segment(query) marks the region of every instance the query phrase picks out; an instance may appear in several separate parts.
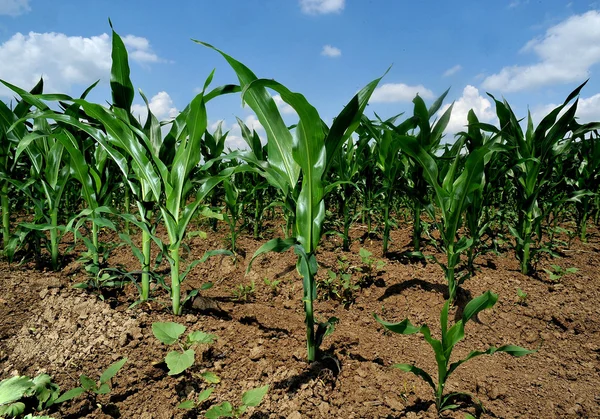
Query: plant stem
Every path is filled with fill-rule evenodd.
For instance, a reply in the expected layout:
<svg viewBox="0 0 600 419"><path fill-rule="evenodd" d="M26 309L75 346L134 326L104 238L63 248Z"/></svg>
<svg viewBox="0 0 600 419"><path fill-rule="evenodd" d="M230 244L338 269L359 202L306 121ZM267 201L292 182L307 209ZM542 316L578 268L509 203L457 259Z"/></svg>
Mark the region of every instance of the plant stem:
<svg viewBox="0 0 600 419"><path fill-rule="evenodd" d="M95 266L99 266L99 244L98 237L99 231L98 226L95 221L96 220L92 219L92 241L93 247L94 247L92 256L93 262Z"/></svg>
<svg viewBox="0 0 600 419"><path fill-rule="evenodd" d="M453 248L454 246L453 244L449 244L447 252L447 262L446 279L448 283L449 295L449 300L453 303L455 299L456 293L456 286L454 273L455 267L455 256Z"/></svg>
<svg viewBox="0 0 600 419"><path fill-rule="evenodd" d="M414 251L416 252L420 251L420 242L422 229L421 222L421 203L417 201L414 206L413 234L413 243Z"/></svg>
<svg viewBox="0 0 600 419"><path fill-rule="evenodd" d="M180 298L180 290L179 269L180 259L179 250L179 246L170 251L170 255L173 261L171 264L171 288L172 310L174 315L181 315Z"/></svg>
<svg viewBox="0 0 600 419"><path fill-rule="evenodd" d="M8 192L8 182L4 181L0 192L0 198L2 210L3 239L4 249L8 244L10 237L10 218Z"/></svg>
<svg viewBox="0 0 600 419"><path fill-rule="evenodd" d="M303 281L306 289L307 286L309 288L304 290L304 302L305 318L307 341L307 358L309 362L315 361L317 349L315 338L314 321L313 300L315 283L313 273L307 273L308 277Z"/></svg>
<svg viewBox="0 0 600 419"><path fill-rule="evenodd" d="M384 206L384 223L383 246L383 256L387 255L388 249L388 245L390 230L391 225L389 219L389 209L391 198L391 190L386 195Z"/></svg>
<svg viewBox="0 0 600 419"><path fill-rule="evenodd" d="M130 214L130 190L129 188L126 184L125 186L124 193L125 191L124 200L124 213L126 214ZM124 232L127 236L128 235L130 234L129 221L127 220L125 221Z"/></svg>
<svg viewBox="0 0 600 419"><path fill-rule="evenodd" d="M54 271L58 270L58 260L59 256L58 239L58 232L57 228L58 222L58 208L54 208L50 210L51 223L50 238L51 256L51 260L52 268Z"/></svg>
<svg viewBox="0 0 600 419"><path fill-rule="evenodd" d="M257 195L257 197L255 200L255 212L254 216L255 220L254 227L254 238L257 239L259 238L260 226L261 222L260 209L260 200Z"/></svg>
<svg viewBox="0 0 600 419"><path fill-rule="evenodd" d="M149 297L150 281L150 269L151 247L151 239L150 234L143 230L142 233L142 249L143 259L142 274L142 282L141 301L147 301Z"/></svg>

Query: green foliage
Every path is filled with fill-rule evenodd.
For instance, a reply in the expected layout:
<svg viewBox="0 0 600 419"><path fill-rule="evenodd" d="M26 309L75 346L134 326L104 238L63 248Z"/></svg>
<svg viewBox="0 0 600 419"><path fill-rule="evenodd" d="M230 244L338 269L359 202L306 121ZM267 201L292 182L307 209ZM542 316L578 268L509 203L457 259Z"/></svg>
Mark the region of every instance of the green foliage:
<svg viewBox="0 0 600 419"><path fill-rule="evenodd" d="M425 371L411 364L397 364L393 366L405 372L410 372L421 378L431 386L435 394L435 401L438 412L459 407L451 402L454 397L464 393L457 393L443 394L448 377L461 365L472 358L482 355L491 355L497 352L504 352L517 358L535 352L513 345L505 345L498 348L492 347L484 351L472 351L463 359L450 363L451 356L454 348L464 337L464 327L469 320L477 316L479 312L494 306L498 299L497 295L487 290L487 292L473 299L464 307L461 319L449 327L448 319L450 300L445 303L440 315L441 333L441 340L434 339L427 324L419 327L412 325L408 319L398 323L390 323L382 320L375 314L375 319L387 329L395 333L406 335L421 333L434 352L438 370L438 379L436 384L431 375Z"/></svg>
<svg viewBox="0 0 600 419"><path fill-rule="evenodd" d="M49 375L45 374L41 374L31 379L25 376L17 376L4 380L0 382L0 415L8 417L16 417L24 414L27 409L32 410L41 411L56 403L60 393L60 389L58 385L54 383ZM30 413L25 417L33 417Z"/></svg>
<svg viewBox="0 0 600 419"><path fill-rule="evenodd" d="M229 417L238 418L242 416L249 407L254 407L259 405L269 390L269 386L265 384L265 386L249 390L243 393L242 397L241 404L237 407L226 401L218 405L214 405L206 411L205 416L208 419L216 419L224 417Z"/></svg>
<svg viewBox="0 0 600 419"><path fill-rule="evenodd" d="M255 281L250 281L252 282L248 285L241 284L234 288L232 292L232 296L235 301L243 302L247 302L253 299L256 290L255 287Z"/></svg>
<svg viewBox="0 0 600 419"><path fill-rule="evenodd" d="M574 267L570 267L565 269L558 265L552 263L552 270L546 269L544 267L544 270L548 275L549 280L553 282L560 282L563 276L569 274L573 274L579 271Z"/></svg>
<svg viewBox="0 0 600 419"><path fill-rule="evenodd" d="M54 401L54 404L61 403L75 398L85 393L92 396L95 400L96 395L102 395L109 394L111 390L111 386L110 384L112 379L119 371L127 361L127 357L120 360L110 365L101 375L98 381L96 381L83 374L81 375L79 379L81 386L72 389L64 393Z"/></svg>
<svg viewBox="0 0 600 419"><path fill-rule="evenodd" d="M171 322L156 322L152 324L152 330L155 337L161 342L167 345L172 345L177 344L180 349L169 352L165 358L165 362L169 370L168 375L177 375L184 372L194 364L196 354L195 349L197 345L204 344L212 344L217 339L216 335L210 334L200 331L190 332L185 339L181 338L187 328L179 323ZM207 375L206 381L211 382L215 382L215 378L211 375Z"/></svg>
<svg viewBox="0 0 600 419"><path fill-rule="evenodd" d="M277 280L273 279L274 280L269 280L269 278L265 277L264 280L265 285L269 287L272 295L275 296L279 294L279 289L278 287L281 282L281 280Z"/></svg>
<svg viewBox="0 0 600 419"><path fill-rule="evenodd" d="M519 288L517 288L516 292L518 299L519 297L519 302L517 302L521 305L526 305L526 304L528 297L528 293L525 292Z"/></svg>
<svg viewBox="0 0 600 419"><path fill-rule="evenodd" d="M361 257L362 266L357 268L358 271L362 273L361 282L364 286L368 286L373 282L373 278L377 275L377 273L383 269L386 264L386 262L382 260L377 260L372 257L372 253L367 250L363 248L360 248L359 253L360 259Z"/></svg>

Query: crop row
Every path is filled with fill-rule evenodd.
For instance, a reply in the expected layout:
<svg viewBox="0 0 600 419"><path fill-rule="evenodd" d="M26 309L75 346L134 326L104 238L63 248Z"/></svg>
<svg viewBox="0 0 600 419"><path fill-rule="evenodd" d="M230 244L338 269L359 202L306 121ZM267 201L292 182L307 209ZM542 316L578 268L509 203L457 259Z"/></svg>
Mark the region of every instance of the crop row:
<svg viewBox="0 0 600 419"><path fill-rule="evenodd" d="M324 234L340 235L344 251L351 249L351 226L361 219L371 235L381 231L383 239L382 255L388 254L390 231L402 214L413 221L413 247L406 257L432 260L442 268L448 287L448 299L441 311L441 340L434 339L426 325L415 327L407 320L391 324L375 316L384 327L401 334L421 333L434 350L438 369L437 384L428 373L408 363L396 367L417 374L434 388L438 410L456 407L443 389L447 378L460 364L478 355L505 352L517 357L532 352L512 345L472 352L468 357L450 364L452 349L464 336L464 325L480 311L492 307L499 297L489 291L467 303L460 320L450 325L447 318L462 283L474 274L476 257L485 251L498 251L507 243L513 246L523 274L534 274L541 253L555 254L562 232L585 241L590 217L598 221L598 172L600 168L599 123L579 124L575 118L581 85L534 127L531 116L519 120L507 102L494 99L499 126L481 123L473 111L468 113L468 126L451 141L442 142L453 107L441 111L447 91L428 107L420 96L415 97L413 115L370 119L363 113L381 78L375 79L354 95L329 127L306 98L271 79L262 79L237 60L210 45L198 42L221 55L236 73L238 82L211 88L214 71L207 77L202 90L173 121L158 121L143 94L148 113L143 125L131 111L135 93L130 77L127 51L117 32L112 33L111 105L106 106L85 100L97 82L76 99L63 94L43 94L43 80L29 92L2 80L18 97L13 106L0 102L0 196L2 209L4 253L10 261L49 254L52 269L61 268L60 242L69 232L88 249L82 256L92 285L115 284L117 275L106 265L107 245L98 241L101 229L115 230L140 261L139 273L120 273L120 278L134 279L139 286L139 302L147 301L157 280L151 248L157 246L159 260L166 259L170 266L170 282L163 284L171 296L173 314L182 314L181 284L193 267L216 254L236 256L238 235L246 228L260 239L266 218L284 217L283 235L261 245L250 261L267 252L295 251L298 271L302 275L308 361L317 360L322 339L332 332L337 318L318 323L312 307L317 296L318 248ZM224 95L237 94L254 111L266 134L266 145L257 132L238 120L247 150L225 150L227 135L220 127L209 133L206 104ZM221 220L229 229L229 249L213 249L183 269L180 252L193 217L209 217L213 230ZM297 113L297 124L287 126L270 92L274 91ZM441 260L423 252L423 242L431 242L444 256ZM11 226L11 209L28 214L23 221ZM131 238L131 228L141 231L141 244L138 248ZM159 225L167 231L166 239L156 233Z"/></svg>

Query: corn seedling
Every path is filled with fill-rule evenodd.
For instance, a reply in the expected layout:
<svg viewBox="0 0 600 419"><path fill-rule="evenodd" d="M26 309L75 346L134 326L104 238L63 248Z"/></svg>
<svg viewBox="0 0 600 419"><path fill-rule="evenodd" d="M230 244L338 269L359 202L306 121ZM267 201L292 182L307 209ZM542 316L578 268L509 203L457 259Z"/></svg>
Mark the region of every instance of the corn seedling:
<svg viewBox="0 0 600 419"><path fill-rule="evenodd" d="M526 305L527 305L528 293L525 292L519 288L517 288L516 292L518 299L519 299L518 304L523 306Z"/></svg>
<svg viewBox="0 0 600 419"><path fill-rule="evenodd" d="M489 141L475 149L464 158L460 153L463 144L462 140L458 140L449 152L449 156L446 160L438 159L419 143L415 137L402 134L403 130L399 130L392 125L391 127L398 136L397 140L402 150L422 166L425 178L433 190L435 206L428 204L426 209L430 216L435 222L440 233L443 245L443 250L446 254L446 263L437 263L443 268L448 285L450 300L454 301L460 281L456 281L455 274L455 269L459 263L461 254L473 245L473 239L465 236L458 238L459 229L462 223L463 217L475 191L483 187L484 181L484 167L488 160L488 155L496 151L496 141ZM431 129L431 136L441 135L447 125L450 117L450 108ZM415 115L419 120L430 117L422 99L418 96L414 99L415 107ZM428 123L422 123L421 129L428 129ZM450 165L445 165L444 161L449 161ZM436 208L440 214L436 214Z"/></svg>
<svg viewBox="0 0 600 419"><path fill-rule="evenodd" d="M513 345L505 345L498 348L492 347L484 351L472 351L463 359L450 363L452 352L456 344L464 338L464 328L467 322L483 310L493 307L497 301L498 296L489 291L471 300L465 307L462 314L462 318L449 328L448 316L451 300L447 300L442 309L440 318L441 330L441 340L434 339L427 324L419 327L412 325L408 319L398 323L390 323L382 320L375 314L375 319L387 329L395 333L406 335L421 333L434 352L438 370L437 384L429 373L411 364L395 364L394 367L406 372L410 372L421 378L432 387L435 395L435 404L438 412L454 409L459 406L453 403L453 398L464 394L459 392L444 394L444 390L448 377L461 365L472 358L482 355L491 355L498 352L504 352L517 358L535 352Z"/></svg>
<svg viewBox="0 0 600 419"><path fill-rule="evenodd" d="M180 374L192 366L195 361L195 346L202 344L212 344L217 337L212 334L208 334L201 331L190 332L185 339L180 339L187 328L179 323L171 322L156 322L152 324L152 330L155 337L161 342L167 345L171 345L178 344L180 351L175 350L168 353L165 358L165 362L169 370L168 375L176 375ZM214 378L211 374L207 374L208 380L214 382Z"/></svg>

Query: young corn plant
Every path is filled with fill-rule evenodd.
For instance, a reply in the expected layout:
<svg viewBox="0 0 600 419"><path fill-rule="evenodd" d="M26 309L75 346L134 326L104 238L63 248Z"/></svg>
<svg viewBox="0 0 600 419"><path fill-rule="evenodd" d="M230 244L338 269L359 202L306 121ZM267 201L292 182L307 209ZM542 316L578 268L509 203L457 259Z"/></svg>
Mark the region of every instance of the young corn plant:
<svg viewBox="0 0 600 419"><path fill-rule="evenodd" d="M515 247L522 274L529 274L532 269L531 260L539 250L537 246L541 239L541 224L544 218L544 211L550 210L555 203L549 202L544 210L539 201L540 192L552 179L554 165L562 159L569 142L566 138L572 129L579 100L568 106L579 94L587 81L569 94L563 104L557 107L542 119L535 129L529 113L525 132L507 101L500 102L490 95L495 102L497 115L500 123L500 129L488 125L485 129L502 137L506 143L511 160L509 164L514 182L518 215L517 222L509 227L516 241ZM571 199L579 199L575 196Z"/></svg>
<svg viewBox="0 0 600 419"><path fill-rule="evenodd" d="M484 181L481 188L475 190L471 196L465 212L465 225L474 244L467 249L467 267L471 275L475 270L474 261L478 254L482 252L483 238L486 233L490 233L490 227L494 219L490 209L494 204L493 200L502 190L502 184L505 180L506 166L502 153L494 153L489 156L489 160L484 169ZM481 124L472 109L468 114L468 131L456 134L463 139L469 154L489 141L495 141L494 137L487 135L481 129Z"/></svg>
<svg viewBox="0 0 600 419"><path fill-rule="evenodd" d="M498 295L489 291L471 300L464 308L461 319L450 326L448 318L451 300L447 300L442 309L440 317L441 331L441 340L433 338L429 328L426 324L419 327L412 325L408 318L398 323L389 323L375 315L376 320L387 329L395 333L406 335L421 333L426 341L433 349L438 369L437 383L428 372L411 364L395 364L394 367L406 372L409 372L423 379L433 389L435 396L435 404L438 412L454 409L460 407L452 402L458 396L469 394L457 392L445 394L444 389L450 375L460 366L471 359L481 355L491 355L498 352L503 352L516 357L520 357L535 352L515 345L505 345L497 348L491 347L484 351L471 351L465 358L451 363L451 356L455 346L464 338L465 334L464 330L466 323L483 310L493 307L497 301Z"/></svg>
<svg viewBox="0 0 600 419"><path fill-rule="evenodd" d="M257 78L251 70L233 58L208 44L196 41L219 52L236 72L242 91L242 100L255 112L267 135L268 161L267 169L257 169L274 186L286 191L283 195L291 196L290 192L299 187L295 204L295 237L271 240L259 248L253 258L270 251L283 252L293 247L298 256L297 269L303 278L305 319L307 331L307 356L309 363L316 359L318 349L325 335L332 331L333 320L315 326L313 303L316 298L315 276L318 266L315 252L321 238L325 212L323 179L339 149L356 128L371 95L380 79L373 81L359 92L342 111L329 129L324 123L315 108L300 94L294 93L276 81ZM267 88L275 91L298 113L299 121L292 134L284 122ZM299 186L298 181L302 172L302 179Z"/></svg>
<svg viewBox="0 0 600 419"><path fill-rule="evenodd" d="M567 181L574 191L586 191L588 193L581 196L580 200L575 202L576 214L577 232L581 241L586 243L588 238L587 229L588 221L591 215L593 209L594 199L600 189L600 134L597 127L593 126L581 126L574 130L574 140L572 144L570 157L571 167L568 168ZM586 138L588 130L590 135Z"/></svg>
<svg viewBox="0 0 600 419"><path fill-rule="evenodd" d="M430 216L435 222L440 233L446 258L445 263L438 262L444 271L448 284L450 301L454 301L458 287L464 278L457 282L455 275L455 270L460 261L461 254L473 245L473 238L462 237L458 238L459 231L465 211L472 200L473 194L484 186L484 168L490 154L496 151L496 141L490 141L475 149L464 158L460 153L463 143L460 139L452 146L450 164L446 165L443 159L439 159L423 146L416 137L403 134L404 130L399 130L391 125L401 149L423 168L423 174L428 184L432 187L435 206L431 203L425 207ZM436 136L441 134L447 126L450 116L451 106L431 130L431 135ZM418 95L415 101L415 115L423 114L423 118L430 115ZM425 123L420 129L426 129ZM440 215L435 214L438 208Z"/></svg>
<svg viewBox="0 0 600 419"><path fill-rule="evenodd" d="M392 205L392 199L398 187L398 179L404 168L404 163L399 157L400 145L393 135L391 131L385 128L386 124L391 124L397 117L376 123L363 116L361 123L365 129L376 140L376 146L374 152L377 159L377 167L380 171L382 175L381 189L376 194L383 197L383 203L382 205L384 226L382 256L387 255L391 228L393 223L390 212ZM402 131L403 135L407 133L413 126L413 120L408 120L396 127L398 132Z"/></svg>
<svg viewBox="0 0 600 419"><path fill-rule="evenodd" d="M180 315L182 310L181 289L180 248L188 225L204 199L216 185L244 167L229 168L217 176L209 177L203 167L199 167L201 156L200 147L207 125L206 102L219 95L237 90L228 86L219 87L209 92L205 92L214 77L212 72L205 82L204 88L175 119L167 136L162 140L160 126L150 113L147 122L147 130L140 129L137 122L130 122L130 115L123 108L115 107L111 109L79 99L63 98L79 105L85 114L102 125L104 130L94 128L69 115L49 113L45 116L73 126L93 137L115 162L125 178L135 197L140 214L140 221L133 217L127 218L143 230L142 240L145 259L144 271L149 267L150 240L154 240L167 257L171 268L171 282L170 289L173 314ZM113 92L128 95L128 104L133 99L133 89L129 75L126 50L120 37L113 30L113 67L111 81ZM151 235L147 207L157 206L168 234L168 243L162 242L159 237ZM149 275L142 278L142 299L146 299L149 288ZM199 183L194 200L188 200L193 190Z"/></svg>
<svg viewBox="0 0 600 419"><path fill-rule="evenodd" d="M436 122L429 122L434 117L441 107L449 91L449 89L436 99L430 108L426 107L425 103L420 96L415 97L413 116L399 125L394 127L394 133L399 134L408 129L418 128L418 132L413 136L417 144L428 153L433 156L439 150L442 137L452 111L453 105L448 108ZM420 216L429 203L429 196L428 183L425 176L423 167L407 152L410 162L406 168L406 172L404 176L406 180L403 185L403 190L409 198L409 202L413 213L413 248L415 252L419 252L421 248L420 242L423 231L423 223Z"/></svg>
<svg viewBox="0 0 600 419"><path fill-rule="evenodd" d="M53 270L58 270L60 263L59 243L66 227L59 225L59 212L64 193L71 176L71 166L63 144L59 139L61 128L51 127L44 118L35 117L33 125L33 132L22 139L17 147L15 154L15 162L19 159L21 155L26 154L31 164L29 180L10 179L17 189L26 194L34 205L36 210L36 221L32 223L21 223L19 227L32 232L49 232L49 240L45 239L51 258L51 265ZM17 235L8 245L7 254L10 260L20 243Z"/></svg>
<svg viewBox="0 0 600 419"><path fill-rule="evenodd" d="M10 205L9 192L11 184L10 180L17 178L16 162L15 153L19 142L29 133L26 124L17 122L29 113L31 105L23 100L19 100L13 110L0 100L0 205L2 213L2 227L3 247L6 248L10 240ZM43 88L43 78L31 91L30 94L38 94L42 92ZM13 124L17 124L12 129Z"/></svg>

